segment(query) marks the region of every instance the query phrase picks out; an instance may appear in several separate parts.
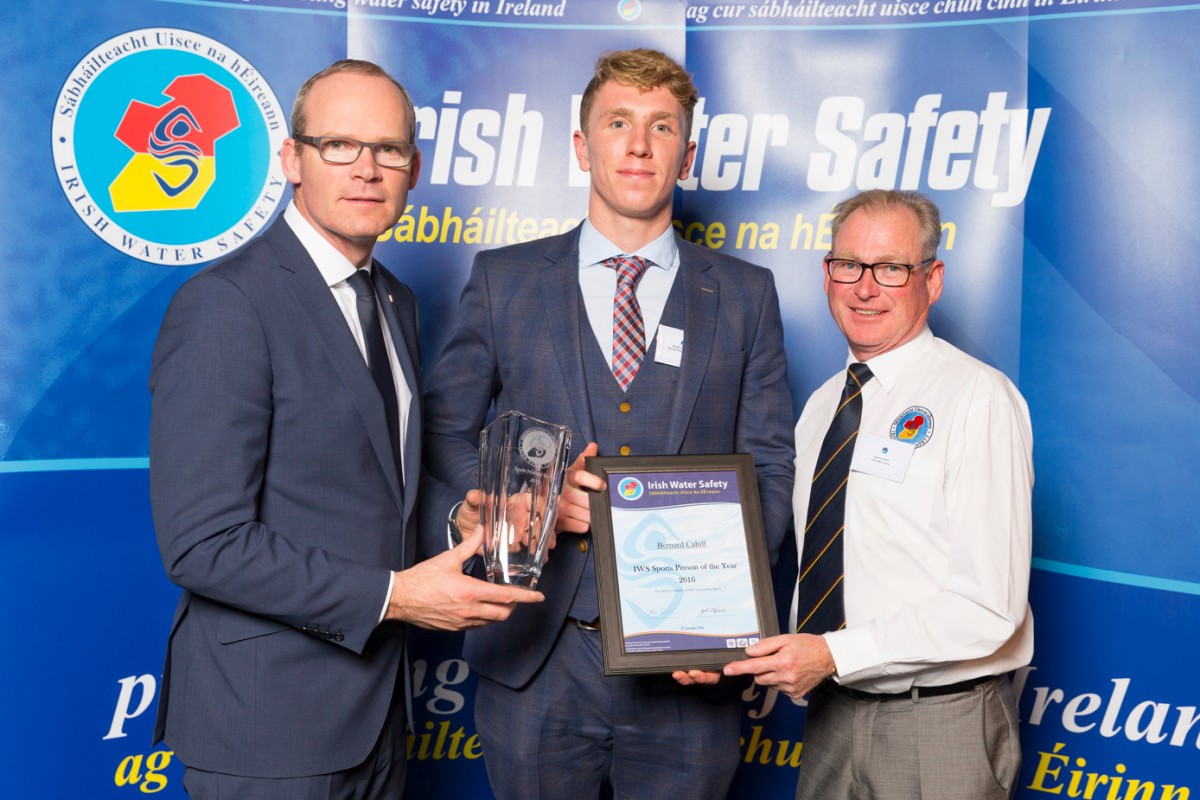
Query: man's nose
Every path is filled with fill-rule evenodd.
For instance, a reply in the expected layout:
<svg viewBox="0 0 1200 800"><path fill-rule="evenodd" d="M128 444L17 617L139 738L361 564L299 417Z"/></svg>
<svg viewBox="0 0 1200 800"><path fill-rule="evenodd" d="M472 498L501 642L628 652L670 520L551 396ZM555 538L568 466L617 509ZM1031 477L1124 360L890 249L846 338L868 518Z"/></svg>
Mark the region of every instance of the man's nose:
<svg viewBox="0 0 1200 800"><path fill-rule="evenodd" d="M374 158L374 153L371 147L367 146L363 146L356 160L350 166L353 175L369 178L377 177L381 170Z"/></svg>
<svg viewBox="0 0 1200 800"><path fill-rule="evenodd" d="M649 136L644 128L633 127L630 134L628 145L628 152L633 155L644 156L650 152Z"/></svg>
<svg viewBox="0 0 1200 800"><path fill-rule="evenodd" d="M864 268L863 274L859 281L855 284L855 291L856 295L862 298L867 298L875 296L879 294L881 290L879 285L874 278L874 271L871 269Z"/></svg>

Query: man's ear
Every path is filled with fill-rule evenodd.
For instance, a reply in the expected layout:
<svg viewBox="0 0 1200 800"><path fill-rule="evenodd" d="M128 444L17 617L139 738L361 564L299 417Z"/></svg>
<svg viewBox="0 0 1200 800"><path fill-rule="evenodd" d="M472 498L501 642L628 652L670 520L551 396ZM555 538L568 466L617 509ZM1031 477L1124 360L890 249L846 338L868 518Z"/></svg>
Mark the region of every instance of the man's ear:
<svg viewBox="0 0 1200 800"><path fill-rule="evenodd" d="M590 171L590 161L587 150L587 138L585 133L580 130L576 130L573 135L573 144L578 163L581 171L586 172Z"/></svg>
<svg viewBox="0 0 1200 800"><path fill-rule="evenodd" d="M944 264L941 260L936 260L930 267L928 273L925 277L930 306L936 303L940 297L943 288Z"/></svg>
<svg viewBox="0 0 1200 800"><path fill-rule="evenodd" d="M294 139L290 137L284 141L279 154L282 168L288 181L294 185L299 185L301 181L301 172L300 168L301 158L300 150L301 144Z"/></svg>
<svg viewBox="0 0 1200 800"><path fill-rule="evenodd" d="M697 143L694 141L689 141L684 155L678 180L682 181L688 179L697 151Z"/></svg>
<svg viewBox="0 0 1200 800"><path fill-rule="evenodd" d="M414 152L414 154L409 166L409 190L413 189L417 186L421 169L422 161L422 155L419 149Z"/></svg>

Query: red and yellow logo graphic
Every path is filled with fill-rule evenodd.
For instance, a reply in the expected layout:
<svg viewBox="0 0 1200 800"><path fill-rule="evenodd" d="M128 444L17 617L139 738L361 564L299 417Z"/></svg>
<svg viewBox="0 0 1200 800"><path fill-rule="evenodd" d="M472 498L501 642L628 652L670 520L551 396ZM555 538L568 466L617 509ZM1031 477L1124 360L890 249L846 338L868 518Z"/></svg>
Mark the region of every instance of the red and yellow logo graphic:
<svg viewBox="0 0 1200 800"><path fill-rule="evenodd" d="M195 209L214 182L216 175L215 142L240 125L231 91L207 76L198 74L176 77L163 92L171 100L157 107L137 100L131 101L115 133L116 137L133 151L134 155L109 186L114 212Z"/></svg>
<svg viewBox="0 0 1200 800"><path fill-rule="evenodd" d="M911 406L894 420L890 429L890 437L895 440L905 442L919 448L925 445L933 436L934 422L933 415L928 408L920 406Z"/></svg>
<svg viewBox="0 0 1200 800"><path fill-rule="evenodd" d="M925 417L918 415L906 421L903 425L903 429L898 432L898 438L901 440L910 440L914 438L925 421Z"/></svg>
<svg viewBox="0 0 1200 800"><path fill-rule="evenodd" d="M82 223L109 246L131 258L162 266L184 266L209 262L236 251L268 224L285 198L288 184L277 155L288 135L286 115L266 79L244 57L218 40L178 28L143 28L125 32L100 43L85 53L64 81L53 112L52 143L56 171L63 192Z"/></svg>

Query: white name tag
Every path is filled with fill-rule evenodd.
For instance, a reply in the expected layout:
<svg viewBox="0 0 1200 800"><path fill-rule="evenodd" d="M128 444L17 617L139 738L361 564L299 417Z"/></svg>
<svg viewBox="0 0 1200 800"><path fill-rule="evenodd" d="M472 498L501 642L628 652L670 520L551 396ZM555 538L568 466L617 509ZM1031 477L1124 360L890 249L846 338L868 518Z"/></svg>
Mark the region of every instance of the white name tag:
<svg viewBox="0 0 1200 800"><path fill-rule="evenodd" d="M655 362L680 368L683 349L684 331L664 325L659 325L656 339Z"/></svg>
<svg viewBox="0 0 1200 800"><path fill-rule="evenodd" d="M860 432L857 439L850 469L859 472L884 478L902 484L916 447L884 436Z"/></svg>

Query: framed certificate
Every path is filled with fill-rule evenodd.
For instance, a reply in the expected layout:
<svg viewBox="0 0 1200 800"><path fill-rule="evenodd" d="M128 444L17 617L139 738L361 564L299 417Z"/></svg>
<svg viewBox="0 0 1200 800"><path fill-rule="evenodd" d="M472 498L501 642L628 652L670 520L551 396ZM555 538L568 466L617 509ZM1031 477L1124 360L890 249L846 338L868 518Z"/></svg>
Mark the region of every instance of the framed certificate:
<svg viewBox="0 0 1200 800"><path fill-rule="evenodd" d="M587 458L587 469L605 480L607 491L591 496L591 520L606 674L661 673L690 669L716 669L745 656L743 648L763 637L777 635L778 628L754 465L750 454L720 455Z"/></svg>

